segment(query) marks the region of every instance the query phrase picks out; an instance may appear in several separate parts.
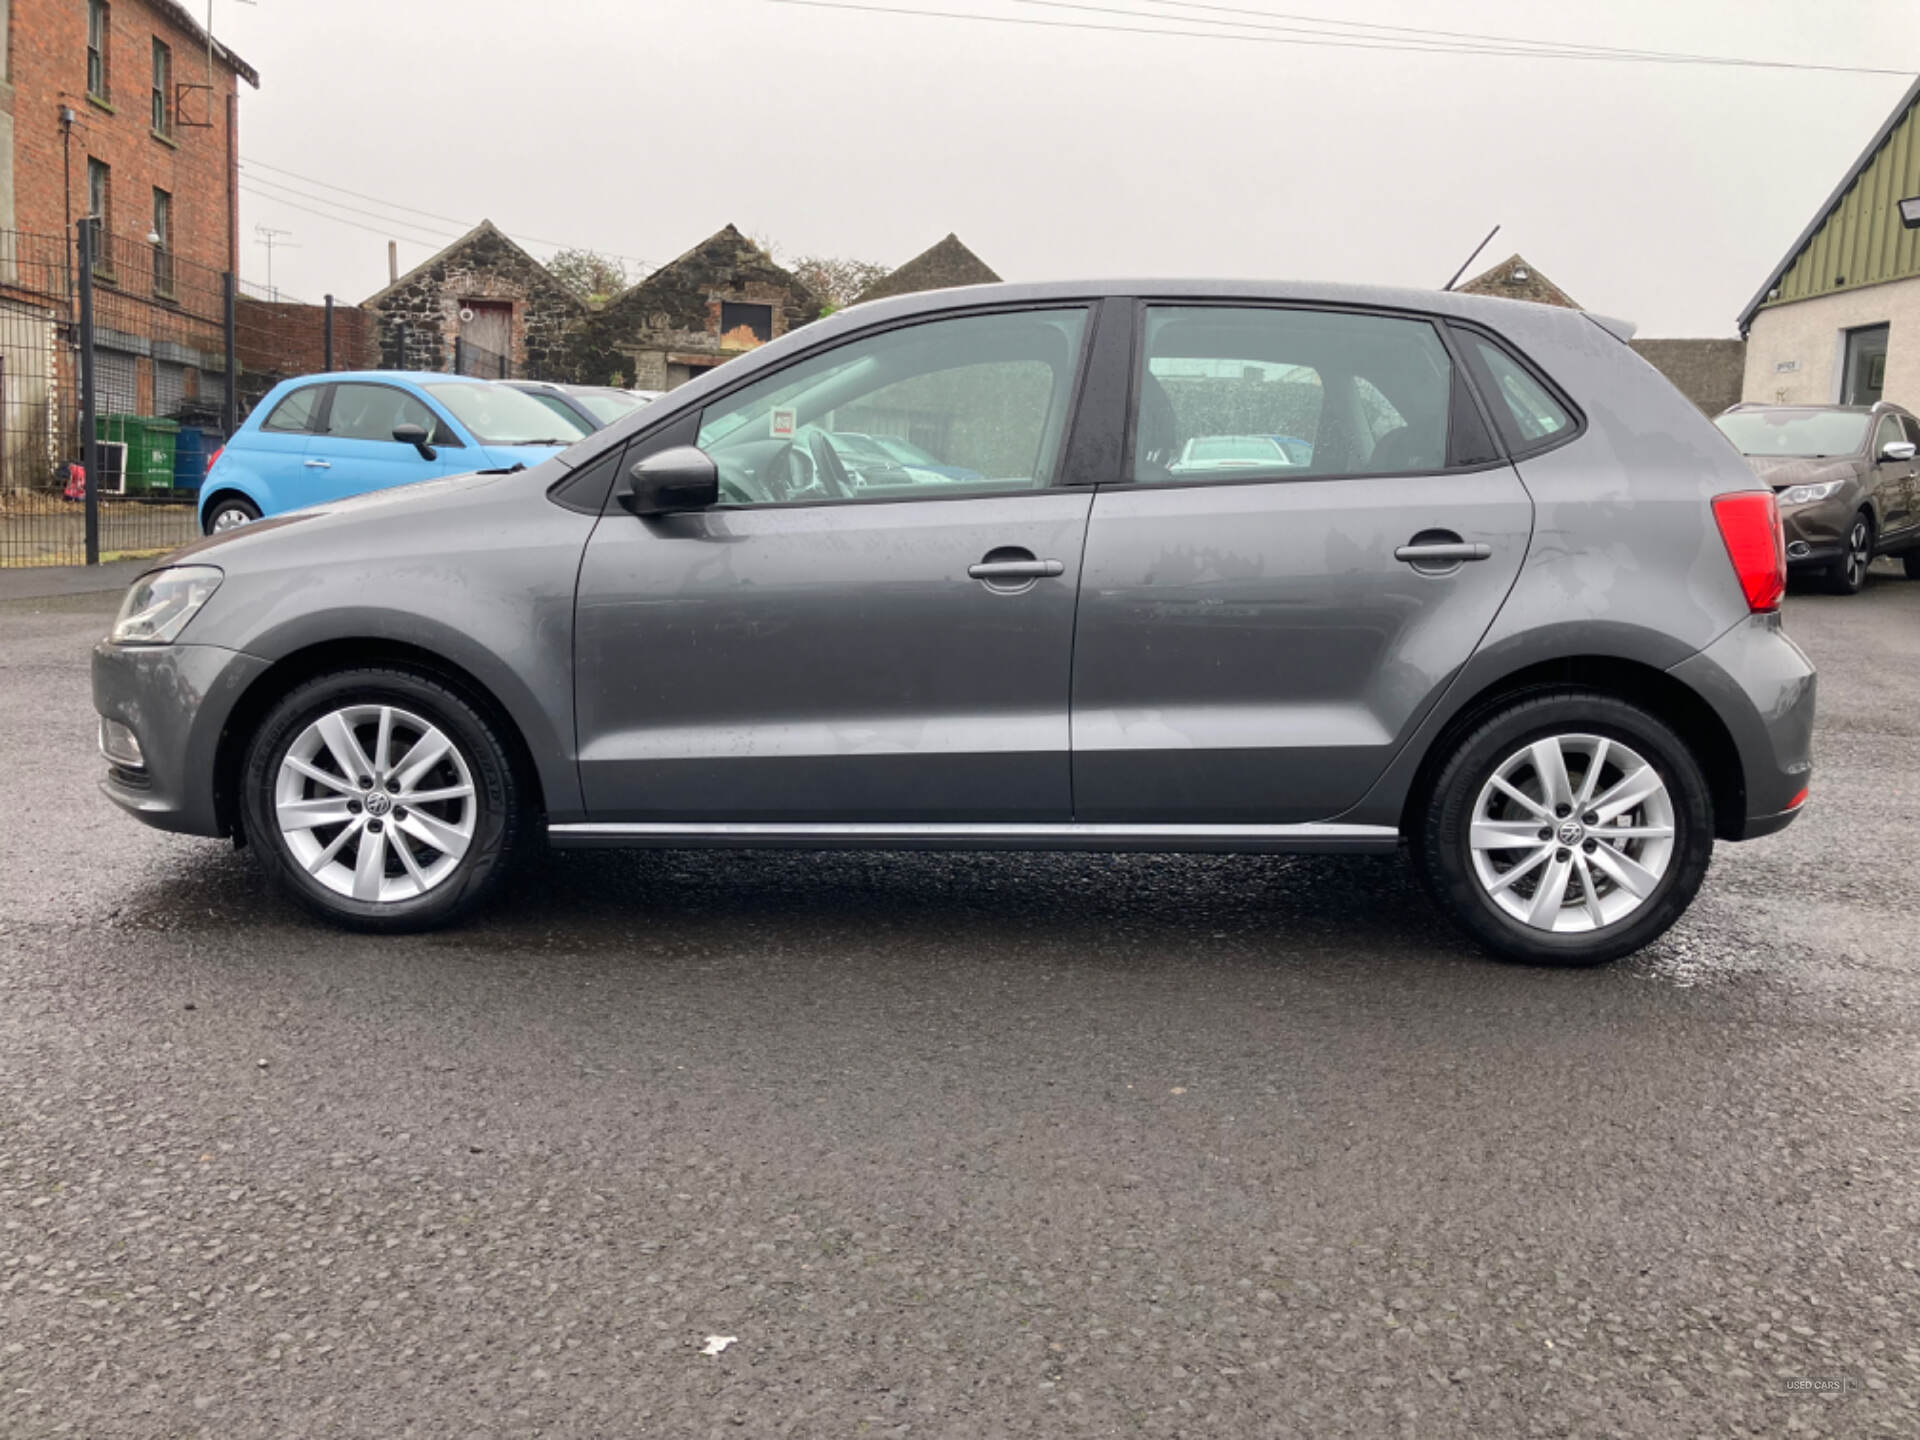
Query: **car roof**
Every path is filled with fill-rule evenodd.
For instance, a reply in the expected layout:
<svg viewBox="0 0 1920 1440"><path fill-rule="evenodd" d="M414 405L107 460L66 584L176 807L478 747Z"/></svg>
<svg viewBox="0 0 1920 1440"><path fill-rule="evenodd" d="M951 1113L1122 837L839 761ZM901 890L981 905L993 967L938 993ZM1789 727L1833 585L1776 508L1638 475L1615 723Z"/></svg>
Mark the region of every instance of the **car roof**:
<svg viewBox="0 0 1920 1440"><path fill-rule="evenodd" d="M496 383L483 378L438 372L387 370L351 370L322 372L296 377L287 384L334 383L349 381L380 382L398 381L415 384L430 382L486 385Z"/></svg>

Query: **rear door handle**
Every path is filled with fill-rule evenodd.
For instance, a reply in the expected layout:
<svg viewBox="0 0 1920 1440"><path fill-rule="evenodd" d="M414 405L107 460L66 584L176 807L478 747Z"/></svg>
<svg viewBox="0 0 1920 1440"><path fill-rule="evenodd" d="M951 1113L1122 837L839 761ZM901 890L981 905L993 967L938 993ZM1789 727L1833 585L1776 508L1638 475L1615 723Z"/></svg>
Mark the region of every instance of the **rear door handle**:
<svg viewBox="0 0 1920 1440"><path fill-rule="evenodd" d="M967 573L970 578L985 581L1058 577L1064 573L1064 562L1053 559L981 561L969 566Z"/></svg>
<svg viewBox="0 0 1920 1440"><path fill-rule="evenodd" d="M319 468L326 469L331 468L330 461L322 459L307 459L304 463L307 468Z"/></svg>
<svg viewBox="0 0 1920 1440"><path fill-rule="evenodd" d="M1428 542L1403 545L1394 552L1396 560L1417 565L1450 564L1489 559L1492 553L1490 545L1483 543L1459 542Z"/></svg>

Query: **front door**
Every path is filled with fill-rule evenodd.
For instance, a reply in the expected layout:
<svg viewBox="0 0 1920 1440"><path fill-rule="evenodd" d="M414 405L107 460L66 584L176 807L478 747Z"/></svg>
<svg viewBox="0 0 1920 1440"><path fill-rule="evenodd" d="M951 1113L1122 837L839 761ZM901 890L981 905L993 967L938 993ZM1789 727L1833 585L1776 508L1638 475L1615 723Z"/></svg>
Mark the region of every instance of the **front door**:
<svg viewBox="0 0 1920 1440"><path fill-rule="evenodd" d="M1846 331L1841 397L1840 404L1870 406L1884 398L1884 384L1890 328L1885 324Z"/></svg>
<svg viewBox="0 0 1920 1440"><path fill-rule="evenodd" d="M581 777L592 821L617 825L1062 822L1071 817L1068 706L1075 591L1091 493L1054 486L1088 313L1068 308L932 320L856 339L749 383L705 407L694 436L721 472L719 507L654 518L626 513L616 496L587 546L577 597L575 651ZM909 423L928 437L939 468L901 467L878 485L845 464L834 438Z"/></svg>
<svg viewBox="0 0 1920 1440"><path fill-rule="evenodd" d="M309 441L304 461L306 476L302 506L467 470L475 463L447 424L420 399L392 385L347 381L334 385L331 403L319 432ZM415 446L392 439L394 427L404 424L422 425L440 448L434 460L425 458Z"/></svg>
<svg viewBox="0 0 1920 1440"><path fill-rule="evenodd" d="M1436 327L1420 319L1273 307L1160 306L1145 309L1131 483L1101 487L1088 528L1075 651L1073 708L1075 820L1085 823L1285 824L1331 819L1360 800L1486 630L1515 579L1530 536L1532 505L1511 465L1497 460L1483 419Z"/></svg>

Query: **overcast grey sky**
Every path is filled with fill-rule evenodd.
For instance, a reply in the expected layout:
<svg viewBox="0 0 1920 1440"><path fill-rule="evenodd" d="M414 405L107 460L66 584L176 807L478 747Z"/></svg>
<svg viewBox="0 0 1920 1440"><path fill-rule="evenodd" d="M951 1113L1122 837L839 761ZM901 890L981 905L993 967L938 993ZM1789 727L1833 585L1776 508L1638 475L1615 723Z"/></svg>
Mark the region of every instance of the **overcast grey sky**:
<svg viewBox="0 0 1920 1440"><path fill-rule="evenodd" d="M242 273L262 281L268 267L256 224L294 232L273 258L274 282L301 298L359 300L385 283L387 237L398 239L403 272L484 215L544 257L561 241L662 264L728 222L775 240L785 257L816 251L900 263L953 229L1007 279L1144 273L1295 277L1438 286L1495 221L1505 226L1480 264L1518 250L1587 307L1633 318L1651 335L1733 334L1736 314L1905 89L1902 76L1390 52L1037 28L722 0L214 0L215 31L262 72L261 91L242 91ZM1239 10L1411 25L1577 43L1847 65L1920 68L1920 7L1909 0L1216 0ZM1222 13L1135 0L1081 0L1082 6L1139 12L1139 22L1017 0L870 0L904 9L1167 27Z"/></svg>

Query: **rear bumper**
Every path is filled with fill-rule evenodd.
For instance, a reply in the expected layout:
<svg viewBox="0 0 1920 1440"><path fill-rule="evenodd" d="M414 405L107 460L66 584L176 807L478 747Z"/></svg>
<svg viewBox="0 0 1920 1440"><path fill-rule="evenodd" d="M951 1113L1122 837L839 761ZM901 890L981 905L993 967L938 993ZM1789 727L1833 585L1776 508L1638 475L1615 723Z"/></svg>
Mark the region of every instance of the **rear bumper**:
<svg viewBox="0 0 1920 1440"><path fill-rule="evenodd" d="M1670 674L1708 702L1726 727L1738 752L1744 783L1744 813L1736 817L1719 816L1718 829L1724 838L1749 839L1779 831L1796 816L1812 778L1811 740L1815 708L1816 676L1812 663L1784 631L1778 612L1750 616L1702 651L1671 669Z"/></svg>
<svg viewBox="0 0 1920 1440"><path fill-rule="evenodd" d="M225 835L215 799L215 763L221 737L240 696L267 667L266 661L241 652L206 645L122 646L102 641L92 652L92 687L96 712L130 727L139 743L145 764L139 770L111 764L100 785L106 796L143 822L160 829L206 836Z"/></svg>

